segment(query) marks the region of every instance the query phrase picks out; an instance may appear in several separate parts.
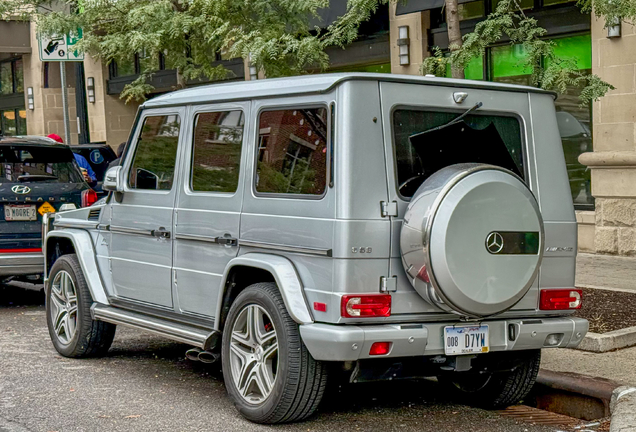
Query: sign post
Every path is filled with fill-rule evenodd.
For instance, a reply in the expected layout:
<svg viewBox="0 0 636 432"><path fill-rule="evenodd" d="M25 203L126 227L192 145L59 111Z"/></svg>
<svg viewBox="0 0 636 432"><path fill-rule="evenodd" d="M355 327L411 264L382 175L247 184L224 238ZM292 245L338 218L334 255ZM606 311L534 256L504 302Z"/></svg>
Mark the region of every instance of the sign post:
<svg viewBox="0 0 636 432"><path fill-rule="evenodd" d="M60 75L61 79L62 95L64 130L64 139L67 144L71 145L70 138L68 108L68 100L66 82L66 62L71 61L84 61L84 54L76 50L75 46L83 36L82 28L78 28L77 32L69 32L68 34L60 36L56 35L52 36L38 38L39 44L40 61L60 62Z"/></svg>
<svg viewBox="0 0 636 432"><path fill-rule="evenodd" d="M63 117L65 142L69 145L71 144L69 129L68 100L66 84L66 62L63 61L59 63L60 65L60 72L62 92Z"/></svg>

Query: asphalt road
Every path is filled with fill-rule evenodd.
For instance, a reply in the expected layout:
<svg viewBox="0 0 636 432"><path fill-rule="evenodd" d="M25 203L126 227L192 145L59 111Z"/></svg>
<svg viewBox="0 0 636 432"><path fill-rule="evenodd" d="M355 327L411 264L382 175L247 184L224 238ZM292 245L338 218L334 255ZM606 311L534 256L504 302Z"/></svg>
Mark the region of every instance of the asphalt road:
<svg viewBox="0 0 636 432"><path fill-rule="evenodd" d="M496 413L453 404L441 397L435 383L426 381L377 384L357 384L340 393L331 393L319 413L304 423L272 427L252 424L239 417L227 396L219 368L185 360L184 356L187 346L120 326L109 354L106 358L79 360L69 359L59 356L51 344L46 326L42 293L13 287L0 286L0 432L47 431L293 431L349 431L520 432L554 432L557 428L515 422Z"/></svg>

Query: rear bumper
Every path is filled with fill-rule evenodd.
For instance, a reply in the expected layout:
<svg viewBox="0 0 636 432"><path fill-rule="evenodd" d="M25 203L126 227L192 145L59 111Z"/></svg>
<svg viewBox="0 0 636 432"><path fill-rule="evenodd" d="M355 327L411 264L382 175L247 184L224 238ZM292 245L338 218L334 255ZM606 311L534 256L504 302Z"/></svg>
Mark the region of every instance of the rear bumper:
<svg viewBox="0 0 636 432"><path fill-rule="evenodd" d="M42 274L44 270L44 257L42 253L17 253L15 254L0 254L0 276L4 277L7 276L27 275L36 274Z"/></svg>
<svg viewBox="0 0 636 432"><path fill-rule="evenodd" d="M407 357L437 355L444 355L443 336L445 326L462 324L455 322L441 323L401 324L358 326L348 325L334 325L317 323L300 326L301 336L309 351L316 360L333 361L353 361L366 358ZM547 336L555 333L563 335L559 344L551 347L572 348L577 347L589 329L587 320L579 318L558 317L551 318L515 319L483 322L489 326L489 337L490 351L513 351L546 348L545 341ZM389 354L381 356L370 356L369 351L373 342L393 342ZM514 328L514 336L509 332L511 324Z"/></svg>

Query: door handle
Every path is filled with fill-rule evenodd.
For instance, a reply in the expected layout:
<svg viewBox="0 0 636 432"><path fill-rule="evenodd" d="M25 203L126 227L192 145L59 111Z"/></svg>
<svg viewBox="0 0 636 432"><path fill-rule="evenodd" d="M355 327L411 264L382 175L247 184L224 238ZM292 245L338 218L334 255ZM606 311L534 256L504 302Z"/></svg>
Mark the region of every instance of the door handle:
<svg viewBox="0 0 636 432"><path fill-rule="evenodd" d="M229 237L229 234L225 234L227 235L223 237L215 237L216 243L221 244L228 246L237 246L238 242L236 238Z"/></svg>
<svg viewBox="0 0 636 432"><path fill-rule="evenodd" d="M167 230L163 227L158 228L160 229L152 230L151 233L154 237L166 239L170 238L170 231Z"/></svg>

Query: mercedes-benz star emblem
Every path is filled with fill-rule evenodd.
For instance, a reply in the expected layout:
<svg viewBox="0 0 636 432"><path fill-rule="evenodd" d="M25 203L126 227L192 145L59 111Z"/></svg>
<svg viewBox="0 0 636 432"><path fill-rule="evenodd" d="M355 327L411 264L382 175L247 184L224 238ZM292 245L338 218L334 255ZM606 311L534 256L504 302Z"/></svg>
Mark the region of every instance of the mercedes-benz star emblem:
<svg viewBox="0 0 636 432"><path fill-rule="evenodd" d="M491 254L497 254L501 252L504 246L503 238L501 234L497 232L493 232L488 235L486 242L486 247Z"/></svg>
<svg viewBox="0 0 636 432"><path fill-rule="evenodd" d="M12 192L13 192L17 194L26 194L30 193L31 189L27 186L21 185L16 185L11 188Z"/></svg>

